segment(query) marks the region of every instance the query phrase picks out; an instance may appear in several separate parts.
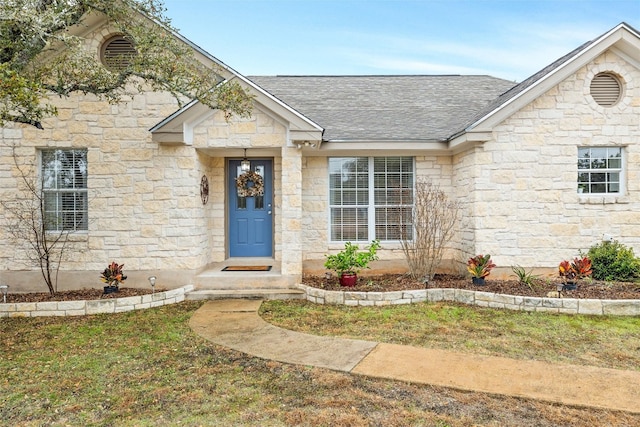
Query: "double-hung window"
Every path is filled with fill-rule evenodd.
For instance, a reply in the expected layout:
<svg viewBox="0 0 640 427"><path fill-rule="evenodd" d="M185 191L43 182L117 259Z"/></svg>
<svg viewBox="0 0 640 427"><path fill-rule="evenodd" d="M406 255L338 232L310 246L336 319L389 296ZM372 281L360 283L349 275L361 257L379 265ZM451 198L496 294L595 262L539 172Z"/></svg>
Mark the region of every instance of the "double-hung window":
<svg viewBox="0 0 640 427"><path fill-rule="evenodd" d="M618 194L622 192L623 162L623 151L621 147L582 147L578 149L578 193L589 194Z"/></svg>
<svg viewBox="0 0 640 427"><path fill-rule="evenodd" d="M414 170L414 159L410 157L347 157L329 159L330 224L332 241L369 241L374 239L383 240L398 240L402 238L412 239L411 213L413 206L413 199L415 175Z"/></svg>
<svg viewBox="0 0 640 427"><path fill-rule="evenodd" d="M87 159L87 150L79 149L57 149L53 150L42 150L41 167L42 188L44 199L44 219L46 229L50 231L75 231L88 229Z"/></svg>

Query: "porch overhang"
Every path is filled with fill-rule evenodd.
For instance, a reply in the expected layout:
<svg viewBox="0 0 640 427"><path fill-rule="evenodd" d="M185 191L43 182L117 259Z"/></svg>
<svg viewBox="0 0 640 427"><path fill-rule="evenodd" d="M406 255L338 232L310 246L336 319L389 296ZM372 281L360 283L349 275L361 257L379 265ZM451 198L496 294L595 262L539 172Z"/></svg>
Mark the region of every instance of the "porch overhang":
<svg viewBox="0 0 640 427"><path fill-rule="evenodd" d="M409 155L414 155L417 153L432 153L445 154L448 150L446 141L424 140L332 140L323 142L321 147L316 150L309 153L309 155L318 155L322 156L326 155L353 156L374 155L378 156L393 155L400 153L405 152Z"/></svg>
<svg viewBox="0 0 640 427"><path fill-rule="evenodd" d="M272 117L287 128L288 136L288 144L293 145L295 141L313 141L317 147L321 144L324 128L312 121L241 76L235 76L249 93L254 96L254 108L263 112ZM193 130L205 120L215 114L215 110L195 100L189 103L151 128L152 140L157 143L167 145L193 145Z"/></svg>
<svg viewBox="0 0 640 427"><path fill-rule="evenodd" d="M484 143L493 139L493 132L488 129L484 130L479 130L467 131L452 138L448 143L449 150L452 154L456 154L478 145Z"/></svg>
<svg viewBox="0 0 640 427"><path fill-rule="evenodd" d="M322 146L317 146L315 150L309 150L308 155L324 156L329 155L351 156L374 155L380 156L406 153L410 155L422 154L427 155L453 155L493 139L493 134L491 130L463 132L449 140L436 140L432 139L414 140L331 140L322 142Z"/></svg>

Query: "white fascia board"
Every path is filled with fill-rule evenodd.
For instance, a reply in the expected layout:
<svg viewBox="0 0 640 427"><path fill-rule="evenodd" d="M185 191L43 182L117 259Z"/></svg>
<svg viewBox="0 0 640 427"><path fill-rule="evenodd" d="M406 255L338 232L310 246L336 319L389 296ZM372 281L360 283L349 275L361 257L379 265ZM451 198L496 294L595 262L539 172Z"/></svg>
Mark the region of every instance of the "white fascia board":
<svg viewBox="0 0 640 427"><path fill-rule="evenodd" d="M466 130L471 130L481 125L484 129L493 127L524 107L585 65L607 49L613 46L617 41L622 40L625 34L632 33L636 38L640 37L625 24L620 24L606 33L581 52L557 68L547 74L534 84L469 126Z"/></svg>
<svg viewBox="0 0 640 427"><path fill-rule="evenodd" d="M175 119L194 106L197 102L195 99L165 118L148 130L152 133L160 131L164 127L168 125Z"/></svg>
<svg viewBox="0 0 640 427"><path fill-rule="evenodd" d="M622 33L622 38L616 45L611 47L610 50L635 67L640 69L640 35L634 32L628 31Z"/></svg>
<svg viewBox="0 0 640 427"><path fill-rule="evenodd" d="M150 129L153 141L166 143L191 145L193 142L193 129L201 122L215 113L211 109L199 103L192 101L180 110L174 113Z"/></svg>
<svg viewBox="0 0 640 427"><path fill-rule="evenodd" d="M323 132L325 130L321 126L272 95L243 76L239 75L236 77L249 86L257 93L257 101L275 113L279 115L285 120L290 123L290 126L294 129Z"/></svg>
<svg viewBox="0 0 640 427"><path fill-rule="evenodd" d="M467 149L474 146L480 145L485 142L490 141L493 137L493 132L488 129L486 130L477 130L466 132L456 137L449 141L449 148L452 153L458 153Z"/></svg>
<svg viewBox="0 0 640 427"><path fill-rule="evenodd" d="M314 132L305 130L295 130L291 129L289 132L289 139L292 141L300 141L321 142L322 140L322 133L318 131Z"/></svg>
<svg viewBox="0 0 640 427"><path fill-rule="evenodd" d="M310 140L320 140L323 132L323 128L275 98L260 88L240 76L235 76L231 79L238 78L245 84L251 84L251 89L257 92L254 103L262 106L265 113L277 120L288 128L293 132L303 132L305 136L301 139ZM153 133L164 131L166 127L171 128L172 122L177 123L181 122L185 124L190 122L196 125L207 117L200 110L205 109L213 114L213 110L196 100L193 100L180 109L161 121L149 130ZM202 117L197 123L193 122L198 117ZM308 134L315 135L312 137L306 136Z"/></svg>
<svg viewBox="0 0 640 427"><path fill-rule="evenodd" d="M616 48L612 48L611 51L628 63L635 67L635 68L640 69L640 59L632 57L625 52L621 50Z"/></svg>
<svg viewBox="0 0 640 427"><path fill-rule="evenodd" d="M159 132L152 134L152 141L159 144L166 145L184 145L184 134L182 131L178 132L174 132L162 131L164 132Z"/></svg>
<svg viewBox="0 0 640 427"><path fill-rule="evenodd" d="M179 33L170 29L167 29L173 36L177 38L195 51L196 55L218 66L222 71L225 71L229 74L222 76L226 79L229 79L240 74L231 67L212 55L196 44ZM199 61L203 63L203 64L207 61Z"/></svg>
<svg viewBox="0 0 640 427"><path fill-rule="evenodd" d="M284 119L293 123L296 128L320 131L321 134L324 130L322 127L272 95L223 62L200 47L179 33L170 29L167 29L171 34L193 49L199 55L215 64L223 70L230 74L223 76L228 81L232 80L236 78L241 81L245 88L249 88L257 94L261 103L266 107L271 109L277 114L283 110L287 112L280 114ZM185 111L193 107L194 104L199 104L198 100L194 100L168 118L170 120L181 115ZM161 128L163 124L169 122L165 119L160 123L152 128L151 131Z"/></svg>
<svg viewBox="0 0 640 427"><path fill-rule="evenodd" d="M441 155L450 153L447 142L441 141L369 141L327 141L323 142L319 150L315 150L315 155L365 156L376 155L376 156L391 155L411 155L422 154L426 155L433 154Z"/></svg>
<svg viewBox="0 0 640 427"><path fill-rule="evenodd" d="M279 107L283 108L293 115L299 118L306 126L304 127L311 126L322 132L323 128L297 111L292 108L269 93L226 64L207 52L203 49L180 34L176 32L171 32L179 39L191 47L198 53L215 63L223 69L229 72L232 76L224 76L229 80L236 78L240 80L244 85L249 87L258 94L267 98ZM261 102L267 106L265 101Z"/></svg>

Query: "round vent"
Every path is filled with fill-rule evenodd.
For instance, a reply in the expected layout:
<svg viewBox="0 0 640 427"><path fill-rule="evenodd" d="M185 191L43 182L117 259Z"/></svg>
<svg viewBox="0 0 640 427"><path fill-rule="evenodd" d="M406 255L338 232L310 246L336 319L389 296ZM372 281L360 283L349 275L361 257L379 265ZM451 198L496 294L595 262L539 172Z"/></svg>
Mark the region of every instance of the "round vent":
<svg viewBox="0 0 640 427"><path fill-rule="evenodd" d="M111 71L123 71L129 64L132 57L136 55L136 51L134 46L131 41L128 40L122 36L116 36L107 40L102 46L101 59L103 64Z"/></svg>
<svg viewBox="0 0 640 427"><path fill-rule="evenodd" d="M590 87L590 93L591 95L598 105L605 107L613 106L618 102L621 96L622 89L621 84L617 77L608 73L600 73L595 76L592 81Z"/></svg>

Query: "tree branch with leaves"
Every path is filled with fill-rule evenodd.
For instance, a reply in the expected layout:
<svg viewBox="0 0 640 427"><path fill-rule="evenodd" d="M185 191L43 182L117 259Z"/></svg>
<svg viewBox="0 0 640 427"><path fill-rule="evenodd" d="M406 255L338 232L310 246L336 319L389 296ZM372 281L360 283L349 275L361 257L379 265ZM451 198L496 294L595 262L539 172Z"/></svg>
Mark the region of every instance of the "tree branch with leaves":
<svg viewBox="0 0 640 427"><path fill-rule="evenodd" d="M177 32L166 15L162 0L3 0L0 4L0 127L9 122L22 123L42 128L42 120L57 113L55 106L47 99L53 96L67 97L74 93L93 94L112 103L123 102L129 94L128 89L162 91L172 94L180 106L195 99L212 108L223 110L227 119L234 115L249 117L252 109L252 97L237 81L226 81L223 76L230 74L214 63L205 65L196 58L192 47L176 36ZM80 31L76 32L94 14L103 14L111 27L133 44L136 54L127 59L126 66L116 69L106 69L95 51L88 50Z"/></svg>

